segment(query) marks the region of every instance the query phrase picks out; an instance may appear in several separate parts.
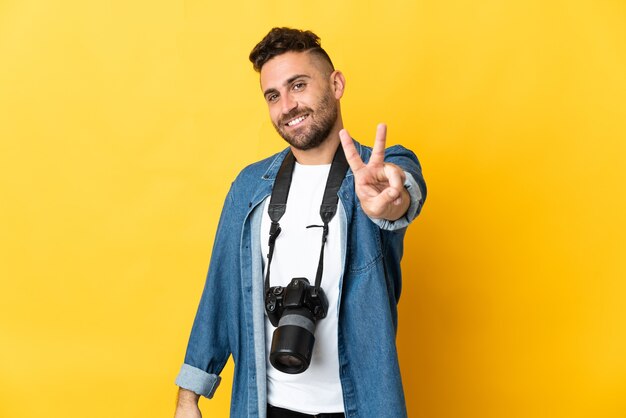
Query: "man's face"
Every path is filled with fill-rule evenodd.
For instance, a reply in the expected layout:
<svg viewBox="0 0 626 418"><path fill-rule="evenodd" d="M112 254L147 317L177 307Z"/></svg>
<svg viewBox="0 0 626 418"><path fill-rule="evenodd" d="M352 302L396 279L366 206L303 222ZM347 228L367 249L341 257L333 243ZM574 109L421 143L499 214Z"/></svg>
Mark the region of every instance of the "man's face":
<svg viewBox="0 0 626 418"><path fill-rule="evenodd" d="M261 70L261 85L273 125L279 134L292 146L297 149L306 150L319 146L330 134L337 120L338 106L331 82L332 68L314 54L303 52L288 52L273 58L264 64Z"/></svg>

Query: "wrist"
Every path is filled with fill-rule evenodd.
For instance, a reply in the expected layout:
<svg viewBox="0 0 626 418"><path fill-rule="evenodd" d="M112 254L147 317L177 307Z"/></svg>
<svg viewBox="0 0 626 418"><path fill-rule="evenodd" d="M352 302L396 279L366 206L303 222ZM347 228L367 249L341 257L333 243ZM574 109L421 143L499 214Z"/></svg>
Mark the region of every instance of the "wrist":
<svg viewBox="0 0 626 418"><path fill-rule="evenodd" d="M180 388L179 390L177 403L179 407L197 407L198 402L199 398L199 395L191 391L186 389Z"/></svg>

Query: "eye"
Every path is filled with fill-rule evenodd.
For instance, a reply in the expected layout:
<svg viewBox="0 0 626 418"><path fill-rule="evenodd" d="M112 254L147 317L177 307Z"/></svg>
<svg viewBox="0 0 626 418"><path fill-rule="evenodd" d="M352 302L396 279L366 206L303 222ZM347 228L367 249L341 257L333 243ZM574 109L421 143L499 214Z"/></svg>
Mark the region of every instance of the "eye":
<svg viewBox="0 0 626 418"><path fill-rule="evenodd" d="M278 94L274 93L272 93L266 96L266 100L271 103L275 102L278 98L279 97Z"/></svg>
<svg viewBox="0 0 626 418"><path fill-rule="evenodd" d="M293 90L298 91L304 89L306 85L306 83L302 82L298 82L293 85Z"/></svg>

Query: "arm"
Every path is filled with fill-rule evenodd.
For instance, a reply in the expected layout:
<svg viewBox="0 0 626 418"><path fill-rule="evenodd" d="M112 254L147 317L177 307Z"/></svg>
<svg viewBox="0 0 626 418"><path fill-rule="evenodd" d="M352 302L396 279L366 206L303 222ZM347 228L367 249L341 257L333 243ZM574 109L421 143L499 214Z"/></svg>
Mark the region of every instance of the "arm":
<svg viewBox="0 0 626 418"><path fill-rule="evenodd" d="M202 415L199 409L198 405L199 395L191 391L181 388L180 388L178 393L177 408L176 406L175 418L202 418Z"/></svg>
<svg viewBox="0 0 626 418"><path fill-rule="evenodd" d="M226 198L216 233L210 265L205 284L190 335L184 361L175 383L181 388L177 411L184 405L184 411L188 411L190 399L197 405L197 395L212 398L221 380L219 375L231 353L229 338L230 316L228 308L234 303L231 299L238 292L233 288L235 280L224 280L225 276L230 279L229 273L238 269L238 259L234 255L238 254L239 246L236 235L232 233L234 205L231 188Z"/></svg>

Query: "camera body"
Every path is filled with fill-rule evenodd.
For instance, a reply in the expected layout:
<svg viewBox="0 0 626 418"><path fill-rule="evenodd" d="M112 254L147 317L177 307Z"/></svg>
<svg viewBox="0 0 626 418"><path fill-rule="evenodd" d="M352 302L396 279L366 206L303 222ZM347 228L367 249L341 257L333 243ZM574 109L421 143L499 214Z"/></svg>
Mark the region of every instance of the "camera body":
<svg viewBox="0 0 626 418"><path fill-rule="evenodd" d="M300 373L307 369L310 363L314 341L314 336L316 321L326 317L328 309L328 301L323 289L311 286L307 278L293 278L287 287L276 286L268 289L265 296L265 309L270 321L276 328L273 334L270 356L270 362L277 369L283 372L291 374Z"/></svg>
<svg viewBox="0 0 626 418"><path fill-rule="evenodd" d="M265 306L268 317L273 326L277 327L282 316L285 310L296 310L302 308L309 310L315 320L323 319L326 316L328 308L328 302L325 294L322 288L317 289L309 283L308 279L304 278L293 278L287 287L277 286L271 287L267 292L265 299Z"/></svg>

